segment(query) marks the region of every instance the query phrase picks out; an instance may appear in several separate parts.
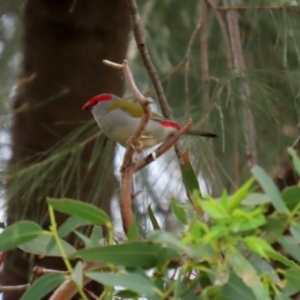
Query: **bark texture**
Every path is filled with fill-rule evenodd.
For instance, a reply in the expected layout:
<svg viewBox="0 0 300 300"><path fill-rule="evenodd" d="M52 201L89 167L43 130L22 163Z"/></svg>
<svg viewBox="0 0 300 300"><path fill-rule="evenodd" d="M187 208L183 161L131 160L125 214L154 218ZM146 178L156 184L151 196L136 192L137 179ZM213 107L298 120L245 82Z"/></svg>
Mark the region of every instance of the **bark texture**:
<svg viewBox="0 0 300 300"><path fill-rule="evenodd" d="M49 149L78 126L77 121L91 120L91 114L81 111L81 106L94 94L106 92L121 95L125 86L121 73L102 64L102 58L121 63L126 56L127 43L130 26L129 15L125 1L119 0L77 0L28 0L25 6L24 17L22 83L14 104L14 110L26 105L30 108L54 96L58 95L64 90L69 90L66 94L60 95L57 99L37 108L27 110L14 116L12 127L12 157L8 165L12 166L35 154ZM28 257L23 257L18 251L8 253L5 265L0 278L2 285L14 285L28 282L28 275L30 271ZM20 199L11 199L8 191L7 198L8 225L18 221L21 216L25 219L37 219L36 212L33 208L37 206L47 207L40 205L41 201L38 192L29 198L19 195ZM112 163L113 153L103 158L99 152L99 159L91 170L87 171L87 164L94 145L90 143L84 151L81 162L81 169L82 175L88 173L89 179L81 194L81 199L86 200L100 168L105 168ZM104 187L98 205L109 212L114 180L111 166L107 171L106 182L101 183ZM60 261L52 259L37 260L36 264L52 268L62 268ZM76 188L76 183L74 179L66 192L66 196L73 198ZM51 176L55 177L60 176L60 170L63 164L56 167L45 184L51 184ZM20 295L13 293L6 293L4 300L19 299ZM58 122L75 121L71 125L57 126ZM29 208L24 215L24 204L30 202ZM47 212L39 211L39 217ZM47 219L42 225L48 227ZM43 191L43 183L39 188Z"/></svg>

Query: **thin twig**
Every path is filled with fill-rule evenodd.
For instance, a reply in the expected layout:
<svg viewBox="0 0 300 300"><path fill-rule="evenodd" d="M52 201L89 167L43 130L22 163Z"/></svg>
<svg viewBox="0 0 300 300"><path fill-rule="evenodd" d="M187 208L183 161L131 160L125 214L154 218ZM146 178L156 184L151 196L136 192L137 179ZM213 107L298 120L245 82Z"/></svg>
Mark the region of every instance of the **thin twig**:
<svg viewBox="0 0 300 300"><path fill-rule="evenodd" d="M201 24L200 35L201 57L201 69L202 73L203 93L203 101L205 109L208 106L209 102L210 80L209 72L208 51L208 40L207 25L208 9L207 5L206 0L201 0L200 5L200 14Z"/></svg>
<svg viewBox="0 0 300 300"><path fill-rule="evenodd" d="M230 47L230 43L227 30L226 25L221 14L219 10L216 9L216 5L214 2L214 0L206 0L212 8L213 12L214 13L219 25L223 39L225 48L225 54L227 65L227 66L231 71L232 69L232 55Z"/></svg>
<svg viewBox="0 0 300 300"><path fill-rule="evenodd" d="M188 44L184 59L184 81L185 99L185 103L186 109L189 109L190 105L189 88L189 78L190 60L191 53L192 47L196 38L197 34L201 27L201 22L199 18L199 21L197 25L193 31L189 41Z"/></svg>
<svg viewBox="0 0 300 300"><path fill-rule="evenodd" d="M153 63L149 54L149 52L145 43L145 39L142 28L140 16L137 4L135 0L127 0L128 8L129 6L130 16L132 21L134 34L137 45L142 57L145 66L148 72L153 84L156 91L162 112L163 116L168 119L172 119L171 116L171 110L164 92L162 85L160 81ZM176 155L180 163L181 161L181 152L178 144L174 145Z"/></svg>
<svg viewBox="0 0 300 300"><path fill-rule="evenodd" d="M253 10L276 10L280 11L283 10L294 13L300 13L300 8L297 6L284 6L280 5L276 6L272 5L268 6L264 5L265 6L251 6L239 5L235 5L229 6L231 5L219 6L215 4L214 3L214 8L221 11L231 11L236 10L234 11Z"/></svg>
<svg viewBox="0 0 300 300"><path fill-rule="evenodd" d="M142 27L141 22L140 16L137 4L135 0L127 0L128 5L133 26L133 29L136 42L141 54L143 60L153 84L157 94L164 117L170 119L171 115L171 111L166 98L164 91L160 82L155 68L152 61L145 43L145 40Z"/></svg>
<svg viewBox="0 0 300 300"><path fill-rule="evenodd" d="M192 119L189 119L182 127L181 129L174 134L168 139L159 147L155 150L155 155L151 154L150 154L140 161L137 162L134 169L134 172L136 172L143 168L158 158L175 144L181 136L187 132L192 125Z"/></svg>
<svg viewBox="0 0 300 300"><path fill-rule="evenodd" d="M124 60L122 65L121 65L105 60L104 63L110 66L123 70L124 75L126 82L128 86L131 90L133 94L143 108L144 112L139 125L135 133L127 142L127 148L123 160L121 167L120 202L121 213L124 232L127 233L133 220L133 216L131 206L132 202L131 193L131 184L135 162L133 161L133 157L136 150L138 150L141 146L140 138L145 129L147 124L150 119L152 113L152 109L150 105L153 101L149 98L145 98L141 92L138 89L135 83L127 61L128 60Z"/></svg>
<svg viewBox="0 0 300 300"><path fill-rule="evenodd" d="M249 168L256 164L257 158L255 140L255 129L253 116L250 107L249 103L249 99L251 94L250 86L243 73L245 69L245 64L240 33L238 22L238 18L236 10L229 10L227 13L227 18L232 51L234 60L235 71L240 78L241 82L240 86L242 103L243 103L244 134L245 135L246 149L247 161ZM223 0L225 5L234 5L235 0Z"/></svg>
<svg viewBox="0 0 300 300"><path fill-rule="evenodd" d="M30 286L30 284L24 284L24 285L8 286L0 286L0 293L9 292L18 292L27 290Z"/></svg>

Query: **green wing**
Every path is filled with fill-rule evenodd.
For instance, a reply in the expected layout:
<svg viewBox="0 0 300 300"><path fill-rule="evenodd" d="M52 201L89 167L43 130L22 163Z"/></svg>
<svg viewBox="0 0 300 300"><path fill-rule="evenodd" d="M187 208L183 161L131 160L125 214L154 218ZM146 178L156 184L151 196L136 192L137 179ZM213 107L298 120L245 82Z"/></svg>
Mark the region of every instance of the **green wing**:
<svg viewBox="0 0 300 300"><path fill-rule="evenodd" d="M132 116L132 117L139 118L144 114L142 107L138 104L128 101L120 99L121 100L116 100L109 108L107 112L109 113L115 109L120 109ZM164 117L157 113L153 112L152 113L152 117L156 119L164 119Z"/></svg>

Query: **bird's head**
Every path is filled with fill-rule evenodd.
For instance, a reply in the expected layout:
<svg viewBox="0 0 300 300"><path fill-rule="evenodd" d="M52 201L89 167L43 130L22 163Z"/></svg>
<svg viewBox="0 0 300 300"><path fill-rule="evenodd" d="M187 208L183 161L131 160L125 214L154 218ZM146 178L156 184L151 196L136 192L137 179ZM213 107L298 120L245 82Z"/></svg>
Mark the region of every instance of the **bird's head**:
<svg viewBox="0 0 300 300"><path fill-rule="evenodd" d="M105 108L111 105L118 97L112 94L100 94L93 97L84 105L83 104L82 110L93 110L93 108L104 106L102 107Z"/></svg>

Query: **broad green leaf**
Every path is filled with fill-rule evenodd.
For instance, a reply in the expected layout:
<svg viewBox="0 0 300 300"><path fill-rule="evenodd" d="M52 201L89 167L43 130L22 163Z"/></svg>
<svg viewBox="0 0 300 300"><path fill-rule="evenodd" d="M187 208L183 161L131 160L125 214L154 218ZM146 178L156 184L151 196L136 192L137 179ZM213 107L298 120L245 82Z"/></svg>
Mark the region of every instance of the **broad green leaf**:
<svg viewBox="0 0 300 300"><path fill-rule="evenodd" d="M86 249L91 248L97 247L98 245L97 246L93 245L89 237L86 236L86 235L79 231L75 230L74 232L76 235L78 237L84 242L85 246Z"/></svg>
<svg viewBox="0 0 300 300"><path fill-rule="evenodd" d="M287 281L287 283L297 289L297 291L300 291L300 268L294 269L296 268L291 268L285 271L285 278Z"/></svg>
<svg viewBox="0 0 300 300"><path fill-rule="evenodd" d="M300 160L297 154L296 150L290 147L288 149L288 153L291 155L293 164L295 170L298 174L299 176L300 174Z"/></svg>
<svg viewBox="0 0 300 300"><path fill-rule="evenodd" d="M152 225L154 230L159 230L161 229L152 210L151 205L150 203L148 206L148 214Z"/></svg>
<svg viewBox="0 0 300 300"><path fill-rule="evenodd" d="M71 275L71 279L80 286L82 286L83 282L83 272L82 261L78 261L76 264L76 265L72 274Z"/></svg>
<svg viewBox="0 0 300 300"><path fill-rule="evenodd" d="M174 259L179 260L181 257L178 251L170 247L162 247L158 254L157 262L156 266L159 267L164 265L170 263L170 261Z"/></svg>
<svg viewBox="0 0 300 300"><path fill-rule="evenodd" d="M49 250L48 247L49 243L53 241L53 237L50 235L44 234L42 234L30 241L19 246L20 249L26 252L37 255L43 256L47 256L60 257L61 255L60 251L57 245L54 240L54 244ZM65 241L60 239L61 244L66 254L69 255L76 252L75 248Z"/></svg>
<svg viewBox="0 0 300 300"><path fill-rule="evenodd" d="M0 234L0 251L5 251L17 248L19 246L35 238L43 233L43 229L36 223L31 221L20 221L16 223L5 228Z"/></svg>
<svg viewBox="0 0 300 300"><path fill-rule="evenodd" d="M263 189L270 198L273 205L276 209L279 212L283 213L287 213L289 211L288 210L281 196L280 192L275 184L269 176L262 168L258 166L254 166L251 170L252 173Z"/></svg>
<svg viewBox="0 0 300 300"><path fill-rule="evenodd" d="M291 300L293 299L288 296L280 292L277 292L275 296L274 300Z"/></svg>
<svg viewBox="0 0 300 300"><path fill-rule="evenodd" d="M279 244L295 259L300 263L300 247L296 240L291 236L283 236L278 239Z"/></svg>
<svg viewBox="0 0 300 300"><path fill-rule="evenodd" d="M117 286L121 286L127 289L145 296L152 297L157 295L155 287L151 281L147 277L136 274L127 273L121 274L116 274L100 272L88 272L84 274L93 280L103 284L113 287Z"/></svg>
<svg viewBox="0 0 300 300"><path fill-rule="evenodd" d="M290 231L292 235L298 244L300 244L300 224L299 222L295 224L294 223L291 227L290 225Z"/></svg>
<svg viewBox="0 0 300 300"><path fill-rule="evenodd" d="M62 238L66 236L77 228L83 226L85 226L91 224L91 223L85 220L79 218L75 216L71 216L59 227L58 231L58 235ZM56 240L52 239L47 246L47 250L46 254L51 251L51 250L55 245L55 241Z"/></svg>
<svg viewBox="0 0 300 300"><path fill-rule="evenodd" d="M271 261L270 263L257 254L255 253L253 253L249 258L249 260L252 264L261 274L265 274L268 278L272 280L272 282L278 285L279 286L281 285L281 281L279 276L275 269L273 268L272 264L273 262Z"/></svg>
<svg viewBox="0 0 300 300"><path fill-rule="evenodd" d="M137 299L139 295L140 294L129 290L121 290L114 294L114 296L120 297L122 299Z"/></svg>
<svg viewBox="0 0 300 300"><path fill-rule="evenodd" d="M222 219L229 218L229 215L225 208L220 202L216 202L216 201L212 199L207 199L209 200L202 200L201 203L201 207L203 210L205 212L210 215L213 219L218 220Z"/></svg>
<svg viewBox="0 0 300 300"><path fill-rule="evenodd" d="M250 206L259 205L263 205L271 202L271 200L269 196L265 194L259 193L253 193L249 195L242 201L243 206L244 205L248 205Z"/></svg>
<svg viewBox="0 0 300 300"><path fill-rule="evenodd" d="M241 232L255 229L260 227L266 223L266 219L265 219L264 215L258 215L248 220L243 221L239 222L237 219L232 225L232 231L238 233L236 232Z"/></svg>
<svg viewBox="0 0 300 300"><path fill-rule="evenodd" d="M103 239L103 234L101 226L94 226L92 230L92 232L90 238L89 237L91 247L95 247L100 245L101 239Z"/></svg>
<svg viewBox="0 0 300 300"><path fill-rule="evenodd" d="M159 255L159 251L161 251L161 246L153 243L147 242L134 242L130 243L122 244L106 246L102 246L81 250L71 256L71 258L80 257L86 261L91 261L107 263L128 267L152 267L156 265Z"/></svg>
<svg viewBox="0 0 300 300"><path fill-rule="evenodd" d="M198 179L190 162L189 153L189 148L188 148L183 152L182 157L183 162L181 163L180 168L183 180L184 183L187 189L190 193L191 194L193 194L194 190L196 190L200 191L200 187L199 184Z"/></svg>
<svg viewBox="0 0 300 300"><path fill-rule="evenodd" d="M98 225L107 225L111 223L109 216L102 210L90 204L65 198L60 199L48 198L47 199L48 204L52 206L56 210L60 212L74 216L92 223Z"/></svg>
<svg viewBox="0 0 300 300"><path fill-rule="evenodd" d="M241 279L234 274L231 274L231 275L227 284L223 287L222 292L226 299L231 300L235 299L248 300L254 300L256 299L251 289L247 286L245 284Z"/></svg>
<svg viewBox="0 0 300 300"><path fill-rule="evenodd" d="M178 220L182 223L186 225L187 223L187 218L184 210L178 202L178 200L174 197L172 197L171 200L172 206L172 210Z"/></svg>
<svg viewBox="0 0 300 300"><path fill-rule="evenodd" d="M37 300L41 299L56 288L57 287L65 280L65 277L61 274L46 274L36 280L30 287L23 295L20 300Z"/></svg>
<svg viewBox="0 0 300 300"><path fill-rule="evenodd" d="M59 227L58 232L59 236L62 238L64 237L79 227L85 226L90 224L92 223L88 221L77 217L75 216L71 216Z"/></svg>
<svg viewBox="0 0 300 300"><path fill-rule="evenodd" d="M253 236L247 236L249 237L245 237L244 240L249 249L250 249L265 258L268 259L267 251L268 252L274 251L273 249L266 241L259 237Z"/></svg>
<svg viewBox="0 0 300 300"><path fill-rule="evenodd" d="M243 255L236 251L232 252L229 260L230 264L232 267L237 276L242 279L242 280L252 291L255 296L256 299L259 300L263 299L265 300L269 300L270 298L265 290L263 285L257 272L253 266Z"/></svg>
<svg viewBox="0 0 300 300"><path fill-rule="evenodd" d="M282 196L287 206L290 210L294 210L300 202L300 187L294 186L290 186L292 187L286 187L282 192Z"/></svg>
<svg viewBox="0 0 300 300"><path fill-rule="evenodd" d="M273 252L268 252L268 256L272 259L280 262L286 266L291 268L298 269L299 269L300 272L300 266L292 260L291 260L284 256L279 252L271 251Z"/></svg>
<svg viewBox="0 0 300 300"><path fill-rule="evenodd" d="M175 250L179 253L184 253L192 257L196 257L200 255L194 248L194 250L190 247L187 246L180 241L176 236L171 233L170 233L163 231L153 231L148 234L147 238L148 240L158 242L168 246L169 247Z"/></svg>
<svg viewBox="0 0 300 300"><path fill-rule="evenodd" d="M233 195L229 197L229 199L227 203L227 207L229 212L233 211L235 209L240 206L243 201L249 193L249 191L254 182L254 178L250 178L248 181L243 184L243 186L238 189Z"/></svg>

